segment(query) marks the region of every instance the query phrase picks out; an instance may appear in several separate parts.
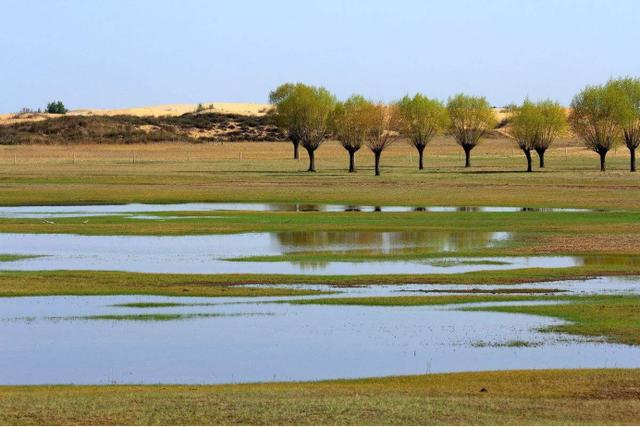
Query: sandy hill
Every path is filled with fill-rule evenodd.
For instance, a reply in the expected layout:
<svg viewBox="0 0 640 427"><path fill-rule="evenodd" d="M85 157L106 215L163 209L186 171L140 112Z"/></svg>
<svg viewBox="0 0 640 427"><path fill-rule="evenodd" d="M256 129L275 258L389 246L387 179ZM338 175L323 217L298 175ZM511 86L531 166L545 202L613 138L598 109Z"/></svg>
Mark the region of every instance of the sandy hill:
<svg viewBox="0 0 640 427"><path fill-rule="evenodd" d="M66 116L104 116L127 115L138 117L146 117L179 116L184 114L197 112L202 113L211 113L228 114L244 116L264 116L271 107L271 104L257 103L239 103L211 102L210 103L194 104L169 104L130 108L118 109L79 109L70 111ZM45 120L51 118L59 117L61 115L42 113L10 113L6 114L0 114L0 125L12 124L23 122ZM198 110L198 105L202 105L202 109Z"/></svg>
<svg viewBox="0 0 640 427"><path fill-rule="evenodd" d="M202 112L212 112L224 114L230 114L252 116L261 116L265 114L271 106L270 104L249 103L235 103L209 102L211 103L191 104L169 104L131 108L119 109L81 109L72 111L68 114L75 115L122 115L145 116L151 116L155 117L162 116L175 116L198 111L198 105L202 106Z"/></svg>

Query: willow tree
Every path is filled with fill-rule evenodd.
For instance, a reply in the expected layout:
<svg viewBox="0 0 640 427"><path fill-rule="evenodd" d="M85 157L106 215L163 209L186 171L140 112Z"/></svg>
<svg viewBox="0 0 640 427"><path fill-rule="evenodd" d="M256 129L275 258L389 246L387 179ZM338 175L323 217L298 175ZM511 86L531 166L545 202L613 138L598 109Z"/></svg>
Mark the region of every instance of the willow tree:
<svg viewBox="0 0 640 427"><path fill-rule="evenodd" d="M545 168L544 156L546 151L553 143L557 137L567 128L567 118L565 110L559 103L549 100L544 100L535 104L536 110L538 111L540 123L539 133L533 148L538 155L540 168Z"/></svg>
<svg viewBox="0 0 640 427"><path fill-rule="evenodd" d="M527 161L527 172L532 172L532 162L531 151L535 149L540 132L541 116L539 108L532 102L526 99L521 106L512 108L510 133L516 142L518 146L524 153Z"/></svg>
<svg viewBox="0 0 640 427"><path fill-rule="evenodd" d="M448 100L447 107L449 118L449 132L454 138L457 144L461 146L465 153L465 167L470 167L471 163L471 150L477 146L483 136L496 125L496 119L492 107L484 97L475 97L459 94Z"/></svg>
<svg viewBox="0 0 640 427"><path fill-rule="evenodd" d="M299 159L299 146L301 138L300 131L300 124L299 109L296 105L296 99L294 95L297 89L301 84L286 83L281 85L269 94L269 101L276 107L273 111L276 123L279 128L284 129L293 145L293 159Z"/></svg>
<svg viewBox="0 0 640 427"><path fill-rule="evenodd" d="M355 172L355 154L364 145L367 131L366 114L368 103L362 96L354 95L345 101L337 104L332 115L332 126L336 137L340 143L349 155L349 172Z"/></svg>
<svg viewBox="0 0 640 427"><path fill-rule="evenodd" d="M640 79L627 77L611 80L606 85L617 92L618 102L617 119L617 123L622 132L624 142L630 153L630 172L636 172L636 151L640 144Z"/></svg>
<svg viewBox="0 0 640 427"><path fill-rule="evenodd" d="M606 155L616 144L620 135L618 123L621 99L618 95L618 91L611 86L588 86L574 97L571 104L572 111L569 116L569 121L573 130L583 141L586 147L600 155L600 169L603 173L606 169Z"/></svg>
<svg viewBox="0 0 640 427"><path fill-rule="evenodd" d="M408 137L410 142L418 151L419 165L420 170L424 169L423 156L424 151L427 145L437 133L443 131L448 126L448 117L447 110L442 102L426 97L418 92L413 98L406 96L401 99L397 104L399 118L400 132Z"/></svg>
<svg viewBox="0 0 640 427"><path fill-rule="evenodd" d="M286 83L271 93L270 98L276 106L276 117L281 125L286 128L294 145L294 159L297 154L297 146L300 145L307 150L309 157L309 166L308 171L315 172L315 152L323 141L328 131L329 117L335 105L335 97L323 87L310 86L300 83L294 84Z"/></svg>
<svg viewBox="0 0 640 427"><path fill-rule="evenodd" d="M366 135L365 140L367 145L374 155L375 169L375 175L380 176L380 158L383 151L399 138L399 117L397 105L387 105L380 103L376 103L367 102L364 109L364 114L366 126Z"/></svg>

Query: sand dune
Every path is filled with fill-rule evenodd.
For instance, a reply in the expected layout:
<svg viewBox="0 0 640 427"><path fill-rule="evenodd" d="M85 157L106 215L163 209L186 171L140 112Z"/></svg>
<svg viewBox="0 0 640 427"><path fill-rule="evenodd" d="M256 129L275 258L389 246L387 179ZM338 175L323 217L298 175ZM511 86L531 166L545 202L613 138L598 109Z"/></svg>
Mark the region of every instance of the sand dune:
<svg viewBox="0 0 640 427"><path fill-rule="evenodd" d="M197 111L198 104L166 104L159 105L119 109L83 109L71 110L68 115L82 116L85 115L109 115L158 116L176 116ZM205 109L203 112L212 112L250 116L262 116L271 108L271 104L261 103L240 103L211 102L202 104ZM43 120L61 116L57 114L39 113L29 113L23 114L10 113L6 114L0 114L0 125L31 121Z"/></svg>
<svg viewBox="0 0 640 427"><path fill-rule="evenodd" d="M198 104L165 104L160 105L119 109L84 109L74 110L67 114L78 115L115 115L156 116L179 115L196 111ZM250 103L206 102L201 105L209 112L213 112L244 115L264 115L271 106L270 104Z"/></svg>

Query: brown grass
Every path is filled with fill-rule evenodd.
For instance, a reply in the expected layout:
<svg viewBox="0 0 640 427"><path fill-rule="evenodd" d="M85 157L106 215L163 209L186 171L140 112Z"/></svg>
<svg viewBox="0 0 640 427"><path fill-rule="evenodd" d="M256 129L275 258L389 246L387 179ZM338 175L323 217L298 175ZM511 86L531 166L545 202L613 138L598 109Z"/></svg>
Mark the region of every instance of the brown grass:
<svg viewBox="0 0 640 427"><path fill-rule="evenodd" d="M73 424L104 425L180 424L311 425L315 424L362 425L498 424L502 425L521 424L638 424L640 420L640 370L558 370L552 371L519 371L448 374L310 383L287 383L211 386L76 386L0 387L0 424Z"/></svg>

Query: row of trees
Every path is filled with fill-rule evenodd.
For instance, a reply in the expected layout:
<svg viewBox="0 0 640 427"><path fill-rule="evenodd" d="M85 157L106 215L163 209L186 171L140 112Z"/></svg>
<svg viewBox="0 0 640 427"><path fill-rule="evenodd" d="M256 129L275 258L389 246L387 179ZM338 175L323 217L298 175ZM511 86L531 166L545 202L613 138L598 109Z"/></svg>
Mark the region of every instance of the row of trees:
<svg viewBox="0 0 640 427"><path fill-rule="evenodd" d="M294 147L294 158L298 160L300 145L307 151L309 158L309 171L315 171L315 152L329 135L333 135L349 154L349 172L355 172L355 155L365 145L374 155L376 176L380 174L380 160L383 151L402 136L417 149L419 170L424 168L424 149L438 133L450 134L465 152L465 167L471 167L471 152L486 134L495 127L497 121L492 107L485 98L459 94L449 99L446 104L418 93L412 97L406 96L399 101L390 104L376 103L356 94L341 103L325 88L309 86L301 83L288 83L280 86L270 94L270 100L275 106L275 118L278 125L285 130ZM527 171L532 171L532 151L538 153L540 168L544 168L544 153L554 141L569 125L586 146L600 155L602 172L606 169L606 153L622 140L630 151L632 172L636 170L635 152L640 143L640 78L614 79L602 86L588 86L573 99L568 117L565 109L556 102L548 100L533 102L527 99L521 105L508 108L509 118L508 133L515 141L527 159Z"/></svg>

